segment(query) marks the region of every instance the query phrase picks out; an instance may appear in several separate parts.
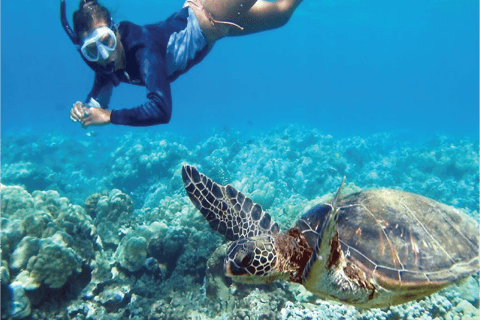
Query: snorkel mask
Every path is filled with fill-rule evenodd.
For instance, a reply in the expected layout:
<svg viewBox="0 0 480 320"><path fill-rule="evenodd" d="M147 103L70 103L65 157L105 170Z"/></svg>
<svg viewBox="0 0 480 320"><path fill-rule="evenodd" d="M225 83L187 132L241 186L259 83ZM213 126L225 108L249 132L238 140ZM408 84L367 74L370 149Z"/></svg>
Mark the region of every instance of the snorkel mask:
<svg viewBox="0 0 480 320"><path fill-rule="evenodd" d="M101 57L105 59L114 51L117 44L117 40L115 36L116 31L116 27L112 19L110 19L109 27L101 27L96 29L83 41L76 34L70 26L66 14L66 5L65 0L61 0L60 13L62 26L72 42L81 55L83 59L91 69L102 74L110 74L115 70L114 61L103 68L100 64L94 63Z"/></svg>
<svg viewBox="0 0 480 320"><path fill-rule="evenodd" d="M94 62L99 60L100 58L107 59L114 50L115 50L117 42L116 37L112 30L109 27L103 26L92 31L91 34L86 37L80 50L83 56L88 60Z"/></svg>

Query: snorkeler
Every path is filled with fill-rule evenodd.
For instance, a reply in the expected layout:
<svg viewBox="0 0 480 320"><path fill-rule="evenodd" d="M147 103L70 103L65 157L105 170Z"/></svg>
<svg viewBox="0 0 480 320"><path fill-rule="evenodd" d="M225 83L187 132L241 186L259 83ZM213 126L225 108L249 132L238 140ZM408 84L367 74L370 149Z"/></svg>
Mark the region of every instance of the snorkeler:
<svg viewBox="0 0 480 320"><path fill-rule="evenodd" d="M237 36L250 34L280 27L286 24L302 0L278 0L274 2L261 0L187 0L181 9L162 22L141 26L125 21L117 26L113 21L108 10L96 1L82 0L77 11L73 14L74 30L71 29L67 21L65 0L61 0L61 18L64 29L80 53L83 59L95 72L95 77L93 87L84 104L79 101L74 104L70 112L70 120L82 122L82 126L112 124L135 126L145 126L168 123L171 117L172 107L170 83L204 58L212 48L216 41L227 36ZM122 82L147 87L147 101L139 106L127 109L108 109L113 87L118 86Z"/></svg>

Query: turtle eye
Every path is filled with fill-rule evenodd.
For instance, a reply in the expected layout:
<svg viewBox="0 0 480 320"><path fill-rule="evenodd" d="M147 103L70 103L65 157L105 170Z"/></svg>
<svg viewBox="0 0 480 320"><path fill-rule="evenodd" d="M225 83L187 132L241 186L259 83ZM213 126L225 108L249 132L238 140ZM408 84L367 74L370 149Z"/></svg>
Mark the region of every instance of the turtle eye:
<svg viewBox="0 0 480 320"><path fill-rule="evenodd" d="M246 267L250 265L254 257L254 253L250 251L251 252L246 252L242 250L239 253L235 258L235 262L238 266L242 267Z"/></svg>

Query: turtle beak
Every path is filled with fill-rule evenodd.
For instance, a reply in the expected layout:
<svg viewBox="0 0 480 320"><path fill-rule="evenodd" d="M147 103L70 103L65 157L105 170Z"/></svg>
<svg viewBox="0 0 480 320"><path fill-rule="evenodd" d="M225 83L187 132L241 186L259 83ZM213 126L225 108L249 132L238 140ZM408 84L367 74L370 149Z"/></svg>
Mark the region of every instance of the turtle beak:
<svg viewBox="0 0 480 320"><path fill-rule="evenodd" d="M229 277L233 277L235 275L232 272L231 263L227 261L224 261L224 266L225 276Z"/></svg>

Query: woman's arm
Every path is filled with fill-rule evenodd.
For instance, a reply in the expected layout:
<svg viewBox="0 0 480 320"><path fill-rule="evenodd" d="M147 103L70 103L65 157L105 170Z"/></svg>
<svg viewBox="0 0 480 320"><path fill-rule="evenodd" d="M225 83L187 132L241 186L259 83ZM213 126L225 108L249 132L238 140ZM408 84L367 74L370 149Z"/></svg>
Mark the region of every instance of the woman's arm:
<svg viewBox="0 0 480 320"><path fill-rule="evenodd" d="M171 100L170 87L167 81L168 89L154 91L147 94L148 101L137 107L128 109L112 110L107 110L100 108L93 107L87 108L81 102L77 102L72 109L71 118L74 121L81 121L83 126L96 125L102 125L111 123L119 125L136 126L148 126L160 124L165 124L169 122L171 117L172 104Z"/></svg>
<svg viewBox="0 0 480 320"><path fill-rule="evenodd" d="M148 126L160 124L165 124L169 122L171 117L172 104L169 83L168 85L168 89L152 91L147 94L148 101L141 105L135 108L128 109L112 110L110 118L111 123L120 125L135 126Z"/></svg>
<svg viewBox="0 0 480 320"><path fill-rule="evenodd" d="M158 57L158 53L145 51L140 68L142 77L147 89L147 101L137 107L125 109L101 110L94 110L90 109L86 111L91 117L84 118L84 125L95 124L103 124L110 123L119 125L136 126L148 126L160 124L165 124L170 121L172 110L172 103L170 83L167 78L166 67L165 63L161 63L161 58Z"/></svg>
<svg viewBox="0 0 480 320"><path fill-rule="evenodd" d="M104 109L108 109L109 104L112 94L114 85L111 79L106 76L102 75L98 73L95 73L94 85L85 102L86 105L90 107L100 107Z"/></svg>
<svg viewBox="0 0 480 320"><path fill-rule="evenodd" d="M139 68L147 90L147 101L139 106L134 108L117 110L112 110L111 121L114 124L133 126L148 126L160 124L165 124L170 121L172 110L172 103L170 83L167 77L166 64L161 60L166 58L160 53L151 49L144 51Z"/></svg>

